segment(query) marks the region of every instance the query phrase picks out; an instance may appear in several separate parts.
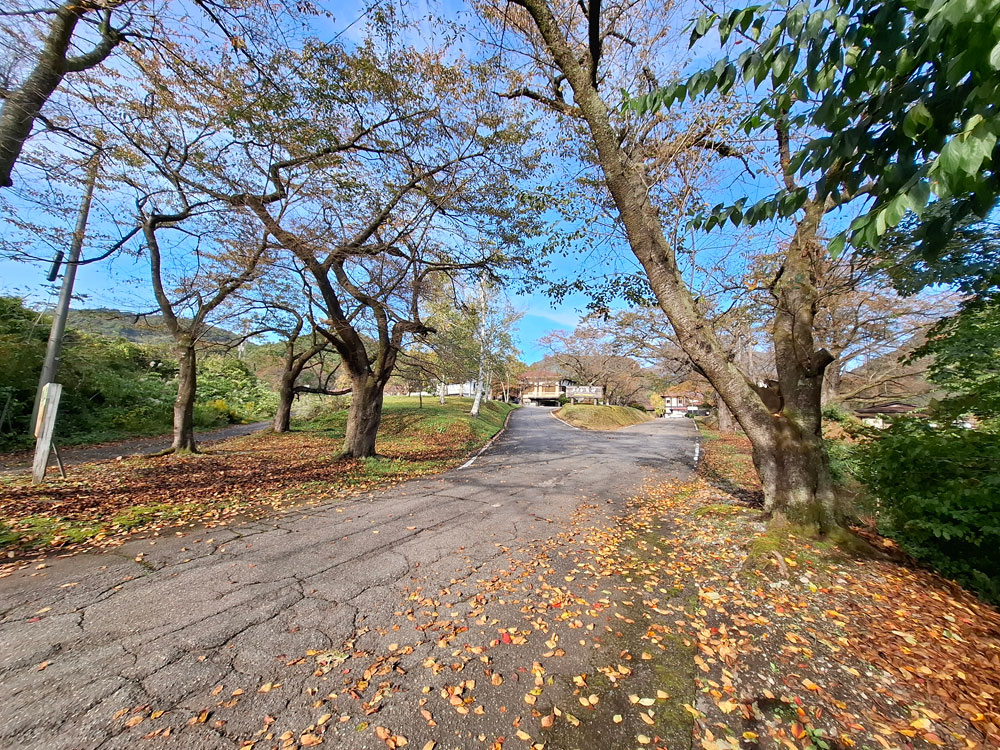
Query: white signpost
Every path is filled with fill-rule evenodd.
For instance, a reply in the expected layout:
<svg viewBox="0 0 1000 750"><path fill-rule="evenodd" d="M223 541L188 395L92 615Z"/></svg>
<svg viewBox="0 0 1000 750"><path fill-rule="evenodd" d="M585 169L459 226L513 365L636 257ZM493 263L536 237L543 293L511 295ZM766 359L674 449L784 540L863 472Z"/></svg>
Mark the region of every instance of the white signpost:
<svg viewBox="0 0 1000 750"><path fill-rule="evenodd" d="M34 484L39 484L44 480L49 457L52 446L52 440L59 401L61 395L62 385L57 383L48 383L42 387L39 409L34 432L36 439L36 446L34 458L32 478Z"/></svg>

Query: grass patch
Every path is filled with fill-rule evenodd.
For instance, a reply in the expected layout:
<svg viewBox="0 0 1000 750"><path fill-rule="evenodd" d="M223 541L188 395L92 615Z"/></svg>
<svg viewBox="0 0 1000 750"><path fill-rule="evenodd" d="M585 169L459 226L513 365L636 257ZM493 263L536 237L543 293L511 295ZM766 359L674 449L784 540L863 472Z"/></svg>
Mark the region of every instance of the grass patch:
<svg viewBox="0 0 1000 750"><path fill-rule="evenodd" d="M744 506L720 503L700 506L693 511L694 517L739 515L744 514L749 510Z"/></svg>
<svg viewBox="0 0 1000 750"><path fill-rule="evenodd" d="M263 432L215 443L203 453L97 462L72 466L65 481L53 477L45 485L33 486L26 475L4 477L0 499L0 550L20 553L85 544L115 545L134 533L149 533L184 524L214 525L236 517L256 517L291 505L327 503L455 466L500 430L513 405L484 401L479 418L469 416L472 399L451 399L443 406L433 399L425 399L422 408L416 398L387 398L375 457L359 460L335 460L342 445L347 418L344 409L296 423L294 432L282 434Z"/></svg>
<svg viewBox="0 0 1000 750"><path fill-rule="evenodd" d="M555 415L572 425L583 429L604 430L614 430L649 421L654 418L649 414L636 408L620 406L585 405L581 404L575 405L567 404L556 411Z"/></svg>

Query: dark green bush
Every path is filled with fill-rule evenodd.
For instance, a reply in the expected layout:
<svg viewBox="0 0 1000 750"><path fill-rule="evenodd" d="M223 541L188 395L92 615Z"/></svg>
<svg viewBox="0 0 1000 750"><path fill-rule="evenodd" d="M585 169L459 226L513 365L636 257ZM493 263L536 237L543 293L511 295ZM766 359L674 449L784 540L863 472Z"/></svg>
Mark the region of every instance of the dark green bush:
<svg viewBox="0 0 1000 750"><path fill-rule="evenodd" d="M839 440L825 440L824 443L828 458L832 478L835 484L842 485L857 479L861 471L861 453L863 446Z"/></svg>
<svg viewBox="0 0 1000 750"><path fill-rule="evenodd" d="M995 423L976 431L939 425L913 418L899 420L865 447L863 461L859 462L859 475L880 502L880 530L895 540L910 554L977 591L987 599L996 602L1000 601L1000 434Z"/></svg>
<svg viewBox="0 0 1000 750"><path fill-rule="evenodd" d="M843 423L857 421L855 417L844 407L838 404L829 404L822 408L822 416L824 420Z"/></svg>
<svg viewBox="0 0 1000 750"><path fill-rule="evenodd" d="M69 328L65 336L58 381L64 385L56 425L56 442L61 445L109 440L132 436L169 433L172 427L172 410L176 392L176 364L167 345L135 343L120 337L89 334ZM17 298L0 297L0 413L7 409L0 426L0 451L29 447L33 443L29 423L51 319L29 309ZM195 426L202 429L266 418L272 414L277 401L273 391L241 361L231 357L201 354L198 365L198 399L195 410Z"/></svg>

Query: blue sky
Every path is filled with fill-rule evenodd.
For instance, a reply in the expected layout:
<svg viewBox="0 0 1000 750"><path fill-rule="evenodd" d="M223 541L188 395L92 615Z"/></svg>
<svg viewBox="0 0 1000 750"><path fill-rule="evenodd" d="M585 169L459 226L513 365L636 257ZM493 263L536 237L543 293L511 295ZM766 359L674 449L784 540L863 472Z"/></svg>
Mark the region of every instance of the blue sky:
<svg viewBox="0 0 1000 750"><path fill-rule="evenodd" d="M155 305L148 283L148 269L144 259L126 255L119 255L107 261L80 267L77 275L73 308L107 307L132 311L153 310ZM578 293L557 304L541 293L511 297L511 302L523 315L513 335L524 361L533 362L546 354L536 343L539 338L556 329L571 330L582 317L587 299ZM0 257L0 294L22 296L34 305L53 305L58 293L58 284L49 284L45 279L49 266L48 261L16 262ZM374 5L370 0L336 3L333 18L315 18L308 32L324 39L339 39L343 42L361 41L365 34L365 13ZM422 17L432 8L447 15L461 14L468 20L471 16L463 3L450 0L429 3L422 0L406 4L406 12L411 18ZM99 193L91 217L91 228L99 232L111 223L101 215ZM39 242L39 246L30 249L33 254L46 258L52 255L54 249ZM94 256L103 248L84 245L83 257ZM37 174L25 169L18 172L22 180L37 179ZM421 33L437 33L436 29L427 27ZM130 244L137 248L137 239Z"/></svg>
<svg viewBox="0 0 1000 750"><path fill-rule="evenodd" d="M72 307L105 307L132 310L151 310L155 307L145 275L147 271L144 259L136 260L127 256L120 256L113 260L81 267L77 276L75 290L77 298ZM525 315L517 324L514 339L524 361L530 363L539 359L547 353L537 346L537 339L554 330L572 330L581 317L587 299L578 295L571 300L555 305L541 293L525 296L511 296L512 304ZM18 263L8 260L0 260L0 291L5 295L24 296L35 304L54 304L58 291L57 286L48 284L45 278L48 268L48 263Z"/></svg>
<svg viewBox="0 0 1000 750"><path fill-rule="evenodd" d="M123 255L102 263L81 267L77 278L75 307L109 307L134 311L154 309L145 260ZM583 316L588 299L582 294L572 295L557 303L540 292L511 297L512 304L524 314L513 335L526 363L536 361L547 353L537 343L538 339L555 330L572 330ZM0 291L25 297L34 304L51 304L55 301L56 288L45 281L48 262L20 263L0 259ZM339 38L348 44L365 36L365 11L372 6L371 0L337 3L334 19L317 18L309 32L323 39ZM552 261L555 274L575 273L580 268L593 262L593 258L571 257ZM449 14L461 12L462 3L451 0L431 3L435 9ZM612 273L622 273L622 263L603 257L596 262ZM407 13L414 17L423 16L422 10L432 6L423 1L407 4ZM723 234L710 238L713 245L725 245L733 240ZM102 219L99 209L91 219L100 230ZM39 256L49 257L53 249L47 247L36 251ZM96 254L102 248L85 248L84 256ZM625 253L624 267L635 264ZM606 248L591 253L604 256ZM733 186L739 193L746 185Z"/></svg>

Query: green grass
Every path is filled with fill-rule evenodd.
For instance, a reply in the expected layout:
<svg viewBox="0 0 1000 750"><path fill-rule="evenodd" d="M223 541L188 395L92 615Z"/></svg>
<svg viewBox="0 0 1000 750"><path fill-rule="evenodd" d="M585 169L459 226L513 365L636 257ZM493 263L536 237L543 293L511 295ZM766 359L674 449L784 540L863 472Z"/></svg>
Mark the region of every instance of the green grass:
<svg viewBox="0 0 1000 750"><path fill-rule="evenodd" d="M418 398L387 397L375 457L343 462L330 461L343 442L347 411L329 411L311 420L299 420L290 434L263 432L230 440L222 450L211 448L199 455L131 459L122 463L102 462L72 466L68 483L55 480L34 488L23 474L0 477L0 550L39 550L127 536L132 533L192 523L250 512L267 512L283 503L338 501L344 497L452 468L501 430L514 405L483 401L478 419L469 415L472 399L449 399L445 405L426 397L421 408ZM281 466L295 466L294 471L281 471ZM49 511L41 514L36 509L48 506Z"/></svg>
<svg viewBox="0 0 1000 750"><path fill-rule="evenodd" d="M585 429L602 430L614 430L649 421L654 418L647 413L638 409L623 406L579 405L573 405L567 404L555 412L556 416L572 425Z"/></svg>
<svg viewBox="0 0 1000 750"><path fill-rule="evenodd" d="M417 443L442 436L462 439L470 448L489 440L501 430L507 416L517 406L497 401L482 401L479 418L473 418L470 414L473 398L449 398L443 406L436 397L424 397L422 407L417 397L397 396L385 398L382 421L378 437L379 443L392 444L403 442ZM332 438L342 438L346 430L347 410L339 410L294 423L294 429L325 432Z"/></svg>

